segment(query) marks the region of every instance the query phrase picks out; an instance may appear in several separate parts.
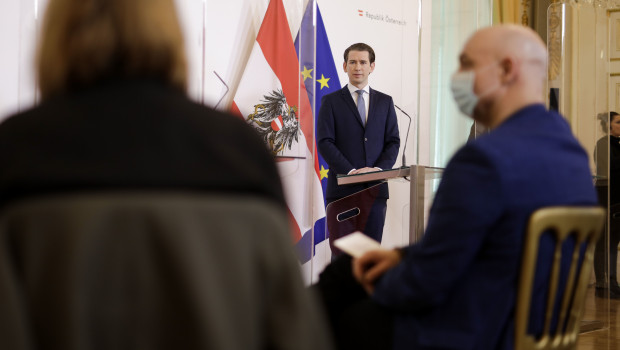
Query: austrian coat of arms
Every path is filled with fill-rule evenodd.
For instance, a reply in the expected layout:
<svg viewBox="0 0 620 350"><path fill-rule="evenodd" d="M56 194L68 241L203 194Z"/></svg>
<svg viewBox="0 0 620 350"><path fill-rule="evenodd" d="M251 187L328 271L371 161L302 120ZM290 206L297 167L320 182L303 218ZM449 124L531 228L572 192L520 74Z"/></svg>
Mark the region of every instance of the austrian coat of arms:
<svg viewBox="0 0 620 350"><path fill-rule="evenodd" d="M294 142L298 142L299 130L299 121L297 115L297 107L288 105L286 98L281 90L275 90L267 95L264 95L261 103L254 106L254 112L249 115L245 120L256 129L275 156L287 150L291 150Z"/></svg>

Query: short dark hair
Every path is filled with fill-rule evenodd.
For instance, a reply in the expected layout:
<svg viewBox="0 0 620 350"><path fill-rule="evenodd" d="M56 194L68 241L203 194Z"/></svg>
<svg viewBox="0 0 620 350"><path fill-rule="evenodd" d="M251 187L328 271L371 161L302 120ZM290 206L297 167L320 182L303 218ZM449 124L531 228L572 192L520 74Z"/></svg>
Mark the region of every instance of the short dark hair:
<svg viewBox="0 0 620 350"><path fill-rule="evenodd" d="M368 45L364 43L355 43L347 48L344 52L344 62L348 62L348 55L350 51L366 51L369 53L369 57L370 63L374 63L375 61L375 54L373 48Z"/></svg>

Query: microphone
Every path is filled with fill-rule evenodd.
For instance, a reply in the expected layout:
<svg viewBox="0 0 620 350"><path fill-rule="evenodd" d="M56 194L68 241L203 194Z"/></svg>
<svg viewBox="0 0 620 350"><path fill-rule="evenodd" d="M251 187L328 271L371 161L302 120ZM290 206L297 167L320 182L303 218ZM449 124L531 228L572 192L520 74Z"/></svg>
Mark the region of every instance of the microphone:
<svg viewBox="0 0 620 350"><path fill-rule="evenodd" d="M410 130L411 118L406 112L396 105L394 105L397 109L401 111L403 114L409 118L409 122L407 130L406 139L403 149L402 158L402 167L405 167L405 152L408 139L409 132Z"/></svg>
<svg viewBox="0 0 620 350"><path fill-rule="evenodd" d="M226 91L221 97L217 103L213 108L213 109L217 109L217 108L224 98L228 93L230 89L229 88L229 87L216 71L213 71L213 72L226 88ZM204 97L203 95L203 101L202 101L204 104Z"/></svg>

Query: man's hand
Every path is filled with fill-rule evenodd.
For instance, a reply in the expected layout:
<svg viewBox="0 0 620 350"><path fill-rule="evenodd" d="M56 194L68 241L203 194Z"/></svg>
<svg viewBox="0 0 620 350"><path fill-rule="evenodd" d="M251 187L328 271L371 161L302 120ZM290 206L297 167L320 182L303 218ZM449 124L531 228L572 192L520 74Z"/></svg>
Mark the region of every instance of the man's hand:
<svg viewBox="0 0 620 350"><path fill-rule="evenodd" d="M397 265L402 259L400 252L396 250L373 250L366 253L360 257L353 260L353 274L358 282L363 286L366 291L371 295L374 291L374 286L376 279L382 275L388 270Z"/></svg>
<svg viewBox="0 0 620 350"><path fill-rule="evenodd" d="M354 170L350 172L350 175L366 173L371 172L375 172L381 170L377 168L365 167L363 168Z"/></svg>

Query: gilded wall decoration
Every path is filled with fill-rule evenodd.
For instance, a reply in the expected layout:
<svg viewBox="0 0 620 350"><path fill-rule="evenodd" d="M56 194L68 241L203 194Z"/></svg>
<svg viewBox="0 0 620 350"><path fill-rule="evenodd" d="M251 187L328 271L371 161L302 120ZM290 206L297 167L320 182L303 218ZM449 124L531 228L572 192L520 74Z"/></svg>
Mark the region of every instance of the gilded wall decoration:
<svg viewBox="0 0 620 350"><path fill-rule="evenodd" d="M609 56L612 61L620 60L620 12L617 10L608 10L609 26L610 26L609 31L610 38L609 43Z"/></svg>
<svg viewBox="0 0 620 350"><path fill-rule="evenodd" d="M562 6L560 6L560 0L552 0L552 2L548 12L548 35L547 39L548 41L549 63L548 70L549 68L548 76L551 81L556 79L560 73L561 69L562 47L562 39L561 35L562 29L562 23L561 19L562 11Z"/></svg>
<svg viewBox="0 0 620 350"><path fill-rule="evenodd" d="M523 11L522 18L522 24L525 26L529 26L529 17L531 2L531 0L522 0L521 4L522 4Z"/></svg>
<svg viewBox="0 0 620 350"><path fill-rule="evenodd" d="M612 102L611 102L610 106L612 110L620 110L620 77L618 73L613 74L613 72L610 76L610 84L612 95L609 97L613 98Z"/></svg>

